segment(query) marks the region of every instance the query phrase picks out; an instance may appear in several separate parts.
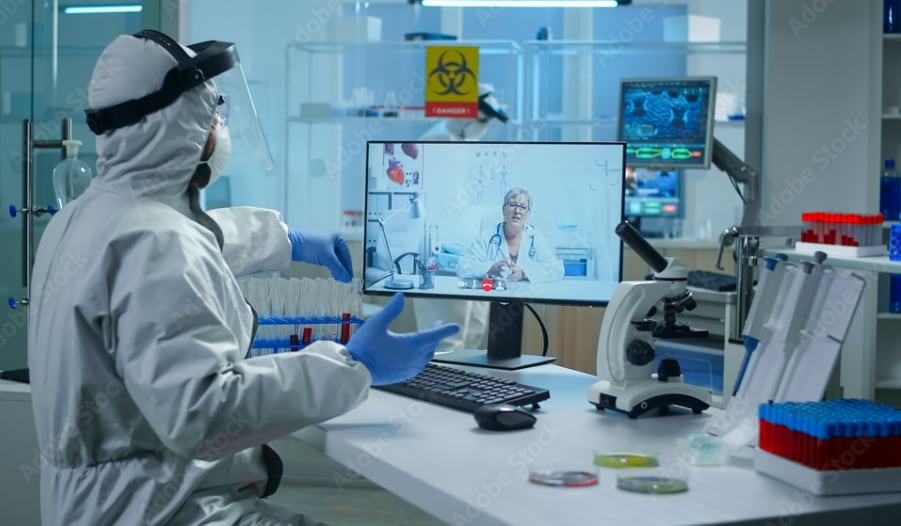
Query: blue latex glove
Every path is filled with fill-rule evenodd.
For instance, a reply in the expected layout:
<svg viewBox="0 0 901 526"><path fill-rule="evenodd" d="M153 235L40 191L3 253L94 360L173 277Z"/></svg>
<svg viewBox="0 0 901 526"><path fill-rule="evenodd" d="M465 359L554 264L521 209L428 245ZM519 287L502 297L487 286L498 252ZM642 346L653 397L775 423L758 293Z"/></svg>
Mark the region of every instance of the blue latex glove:
<svg viewBox="0 0 901 526"><path fill-rule="evenodd" d="M372 385L384 385L404 381L418 374L432 358L436 347L440 340L457 333L461 327L455 324L443 324L430 329L413 333L399 334L389 331L388 326L402 311L404 303L404 296L399 293L394 295L381 311L365 322L354 334L346 344L346 348L353 358L367 367L372 377Z"/></svg>
<svg viewBox="0 0 901 526"><path fill-rule="evenodd" d="M338 233L328 232L304 233L294 230L289 230L288 236L292 246L292 260L324 266L329 269L335 279L342 282L351 282L353 272L351 256L348 248L342 237Z"/></svg>

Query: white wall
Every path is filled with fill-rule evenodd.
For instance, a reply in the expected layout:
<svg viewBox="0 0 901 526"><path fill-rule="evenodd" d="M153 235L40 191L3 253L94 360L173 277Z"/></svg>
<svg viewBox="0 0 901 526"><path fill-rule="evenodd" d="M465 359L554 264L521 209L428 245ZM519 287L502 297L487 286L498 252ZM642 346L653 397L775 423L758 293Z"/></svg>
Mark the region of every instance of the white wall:
<svg viewBox="0 0 901 526"><path fill-rule="evenodd" d="M824 210L854 212L875 211L878 197L879 145L879 98L872 95L881 65L875 63L879 54L872 48L879 39L872 36L881 18L881 1L837 0L821 4L800 0L779 0L766 3L767 46L765 50L766 72L763 89L763 204L762 223L767 224L799 224L802 211Z"/></svg>

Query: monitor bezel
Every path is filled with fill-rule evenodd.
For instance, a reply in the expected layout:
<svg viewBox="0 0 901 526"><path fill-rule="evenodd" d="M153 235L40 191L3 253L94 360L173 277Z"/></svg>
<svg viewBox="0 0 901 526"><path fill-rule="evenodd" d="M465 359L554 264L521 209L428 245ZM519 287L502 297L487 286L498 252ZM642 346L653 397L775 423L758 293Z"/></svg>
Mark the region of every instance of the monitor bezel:
<svg viewBox="0 0 901 526"><path fill-rule="evenodd" d="M669 77L636 77L624 78L620 79L619 106L617 126L617 137L618 141L626 142L623 136L623 113L625 109L624 98L627 84L637 82L685 82L704 81L710 83L710 99L708 103L707 130L705 137L705 153L702 164L694 165L680 164L676 165L663 163L654 164L648 163L629 163L628 166L652 169L668 169L690 170L694 169L705 170L710 169L712 163L713 153L717 84L717 76L671 76Z"/></svg>
<svg viewBox="0 0 901 526"><path fill-rule="evenodd" d="M626 143L622 141L526 141L516 140L502 141L498 140L480 141L409 140L403 139L369 139L366 143L363 225L363 251L365 255L370 224L369 215L369 189L370 181L369 170L370 148L374 145L383 145L387 143L444 144L456 144L472 146L511 145L556 145L603 146L617 145L621 146L623 176L621 181L619 201L620 213L617 224L624 219L625 191L625 173ZM453 299L467 301L501 302L503 303L516 302L568 306L606 307L612 298L613 290L610 298L596 301L579 300L569 301L564 299L515 296L499 294L489 298L478 296L442 294L436 293L422 293L416 288L404 290L369 290L366 285L366 274L367 266L364 260L361 289L364 296L394 296L398 291L411 298L438 299ZM619 252L616 283L622 282L623 272L624 246L622 240L618 238Z"/></svg>

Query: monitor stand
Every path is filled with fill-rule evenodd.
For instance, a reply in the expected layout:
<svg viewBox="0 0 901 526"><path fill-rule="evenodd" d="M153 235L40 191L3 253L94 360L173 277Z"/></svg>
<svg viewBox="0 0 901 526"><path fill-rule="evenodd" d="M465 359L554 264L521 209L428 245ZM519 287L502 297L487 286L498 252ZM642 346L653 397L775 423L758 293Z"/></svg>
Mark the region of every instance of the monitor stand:
<svg viewBox="0 0 901 526"><path fill-rule="evenodd" d="M443 363L509 370L515 370L550 363L556 360L555 356L521 355L524 304L518 301L513 301L508 303L492 302L490 308L488 343L488 350L469 349L436 355L433 361Z"/></svg>

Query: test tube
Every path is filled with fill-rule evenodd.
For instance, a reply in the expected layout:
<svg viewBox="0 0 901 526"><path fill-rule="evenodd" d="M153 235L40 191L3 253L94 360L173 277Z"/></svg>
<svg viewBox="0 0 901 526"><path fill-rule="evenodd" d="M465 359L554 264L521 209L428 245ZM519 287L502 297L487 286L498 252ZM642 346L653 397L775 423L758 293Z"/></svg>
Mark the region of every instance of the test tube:
<svg viewBox="0 0 901 526"><path fill-rule="evenodd" d="M303 337L302 338L302 344L304 348L312 343L312 327L305 327L302 333Z"/></svg>
<svg viewBox="0 0 901 526"><path fill-rule="evenodd" d="M289 338L290 342L290 352L296 352L300 350L300 341L295 329L295 332L291 334Z"/></svg>
<svg viewBox="0 0 901 526"><path fill-rule="evenodd" d="M350 337L350 325L351 315L348 311L342 314L341 337L341 343L346 344Z"/></svg>

